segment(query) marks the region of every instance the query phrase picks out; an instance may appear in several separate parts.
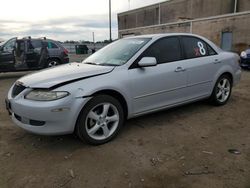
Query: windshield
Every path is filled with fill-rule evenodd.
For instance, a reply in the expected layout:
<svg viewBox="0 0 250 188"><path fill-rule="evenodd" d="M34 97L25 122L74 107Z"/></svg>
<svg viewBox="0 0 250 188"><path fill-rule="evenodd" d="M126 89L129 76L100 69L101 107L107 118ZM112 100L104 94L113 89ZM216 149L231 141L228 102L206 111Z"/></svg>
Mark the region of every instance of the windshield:
<svg viewBox="0 0 250 188"><path fill-rule="evenodd" d="M100 50L83 61L83 63L99 65L108 66L119 66L124 64L138 52L147 42L151 40L151 38L131 38L129 39L122 39L112 43L109 45Z"/></svg>

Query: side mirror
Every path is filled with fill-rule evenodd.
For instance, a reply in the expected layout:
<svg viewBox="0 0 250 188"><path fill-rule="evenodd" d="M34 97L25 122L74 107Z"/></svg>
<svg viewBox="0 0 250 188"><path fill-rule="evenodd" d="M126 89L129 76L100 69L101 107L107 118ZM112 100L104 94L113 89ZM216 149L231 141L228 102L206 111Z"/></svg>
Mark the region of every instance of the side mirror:
<svg viewBox="0 0 250 188"><path fill-rule="evenodd" d="M156 66L157 65L157 61L156 58L152 57L143 57L138 63L139 66L142 67L147 67Z"/></svg>

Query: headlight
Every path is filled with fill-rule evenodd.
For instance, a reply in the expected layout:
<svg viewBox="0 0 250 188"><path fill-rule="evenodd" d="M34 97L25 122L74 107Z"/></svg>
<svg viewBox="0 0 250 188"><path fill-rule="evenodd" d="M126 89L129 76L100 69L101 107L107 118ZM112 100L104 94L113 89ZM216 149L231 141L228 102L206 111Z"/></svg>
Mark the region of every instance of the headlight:
<svg viewBox="0 0 250 188"><path fill-rule="evenodd" d="M242 51L240 56L243 58L246 58L247 57L247 53L244 51Z"/></svg>
<svg viewBox="0 0 250 188"><path fill-rule="evenodd" d="M25 99L33 100L38 101L51 101L60 99L65 97L69 95L69 93L65 91L56 91L40 90L34 90L30 92L25 96Z"/></svg>

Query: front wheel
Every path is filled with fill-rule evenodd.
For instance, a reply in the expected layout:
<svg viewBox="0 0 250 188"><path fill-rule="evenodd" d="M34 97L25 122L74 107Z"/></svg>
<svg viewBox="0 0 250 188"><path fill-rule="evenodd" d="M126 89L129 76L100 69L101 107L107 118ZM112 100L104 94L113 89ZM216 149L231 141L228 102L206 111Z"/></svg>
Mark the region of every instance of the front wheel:
<svg viewBox="0 0 250 188"><path fill-rule="evenodd" d="M86 105L83 109L79 116L76 127L76 131L75 131L77 135L80 139L85 141L90 144L94 145L98 145L103 144L113 139L117 135L124 123L124 112L122 107L119 101L111 96L105 95L100 95L91 99Z"/></svg>
<svg viewBox="0 0 250 188"><path fill-rule="evenodd" d="M213 92L210 98L212 103L217 106L220 106L226 104L229 99L231 95L232 87L232 82L231 78L227 75L222 75L217 81L214 88Z"/></svg>

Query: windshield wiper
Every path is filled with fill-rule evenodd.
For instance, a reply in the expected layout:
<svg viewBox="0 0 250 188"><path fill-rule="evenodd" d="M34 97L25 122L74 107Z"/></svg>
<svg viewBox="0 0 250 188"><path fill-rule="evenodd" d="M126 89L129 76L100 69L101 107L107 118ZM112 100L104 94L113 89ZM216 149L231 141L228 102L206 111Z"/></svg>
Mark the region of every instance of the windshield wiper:
<svg viewBox="0 0 250 188"><path fill-rule="evenodd" d="M108 63L101 63L103 64L98 64L96 65L105 66L119 66L119 65Z"/></svg>
<svg viewBox="0 0 250 188"><path fill-rule="evenodd" d="M98 66L120 66L118 65L117 65L109 63L101 63L99 64L91 62L87 62L83 64L97 65Z"/></svg>
<svg viewBox="0 0 250 188"><path fill-rule="evenodd" d="M84 64L97 65L98 65L98 64L91 62L85 62Z"/></svg>

